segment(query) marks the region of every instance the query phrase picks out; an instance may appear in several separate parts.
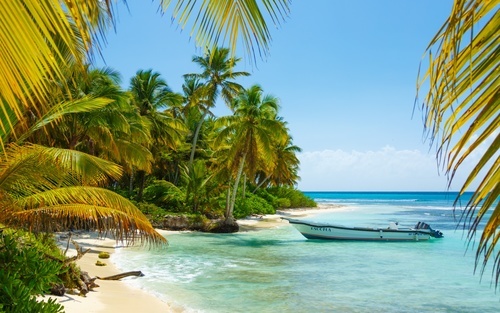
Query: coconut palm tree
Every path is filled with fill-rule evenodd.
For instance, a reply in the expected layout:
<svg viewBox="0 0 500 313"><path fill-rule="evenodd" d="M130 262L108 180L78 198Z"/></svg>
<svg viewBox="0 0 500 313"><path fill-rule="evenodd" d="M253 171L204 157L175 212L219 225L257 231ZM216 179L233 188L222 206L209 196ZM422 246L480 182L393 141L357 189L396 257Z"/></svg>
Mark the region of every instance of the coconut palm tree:
<svg viewBox="0 0 500 313"><path fill-rule="evenodd" d="M172 91L164 80L160 76L160 74L149 70L139 70L134 77L132 77L129 90L132 96L132 105L137 108L139 114L151 122L151 134L153 142L163 144L169 147L175 147L181 140L186 131L185 127L181 120L174 118L173 114L169 113L169 107L177 107L182 101L182 96Z"/></svg>
<svg viewBox="0 0 500 313"><path fill-rule="evenodd" d="M480 265L482 274L491 256L495 262L493 271L497 288L500 277L500 250L495 249L500 237L499 227L500 223L500 131L500 55L499 51L500 25L500 1L474 0L455 0L449 17L436 35L431 41L427 49L429 56L428 69L419 80L419 93L426 93L421 105L425 118L425 126L431 140L437 144L438 150L437 155L449 178L450 185L463 164L477 155L481 155L461 188L456 204L463 193L470 189L473 182L478 182L478 186L475 190L459 222L468 230L468 240L473 242L479 225L487 214L491 214L486 223L476 251L476 268Z"/></svg>
<svg viewBox="0 0 500 313"><path fill-rule="evenodd" d="M33 107L39 104L43 105L50 96L49 84L55 80L64 81L67 61L70 57L76 64L83 65L87 60L87 54L97 50L108 27L115 22L113 15L115 2L108 0L13 0L3 2L0 11L0 54L7 57L0 58L0 91L2 106L10 106L13 115L20 119L25 112L25 107ZM226 37L221 34L231 34L227 38L234 52L239 35L246 45L248 53L253 56L255 51L265 54L269 48L270 35L266 19L262 12L267 12L273 23L278 24L289 12L289 0L281 0L263 1L249 0L229 2L218 0L204 1L198 5L197 1L179 1L159 0L163 14L172 5L174 19L178 20L183 29L195 14L198 18L192 24L194 37L198 45L204 47L212 47L222 44ZM11 124L9 120L0 120L0 128L6 128L5 124Z"/></svg>
<svg viewBox="0 0 500 313"><path fill-rule="evenodd" d="M25 228L34 232L61 230L82 227L103 232L113 232L117 240L133 240L137 238L154 243L164 243L165 239L156 232L146 218L134 205L124 198L103 187L120 177L122 173L121 167L115 164L79 151L54 147L50 148L26 142L37 132L48 133L51 129L51 124L62 119L67 115L84 114L94 110L99 110L109 105L113 100L85 95L78 100L53 104L50 110L26 128L18 127L18 137L13 137L10 130L1 133L3 142L17 141L0 148L0 192L2 196L0 202L0 223L12 227ZM26 135L20 134L20 130L26 131ZM0 113L0 119L4 114Z"/></svg>
<svg viewBox="0 0 500 313"><path fill-rule="evenodd" d="M255 85L241 93L234 99L233 106L235 110L233 115L219 118L216 122L216 126L224 126L217 137L215 143L216 146L227 146L226 142L230 144L225 158L227 166L234 175L234 184L231 197L226 209L225 217L228 224L235 223L232 214L240 179L244 170L249 177L254 177L259 164L274 160L273 151L273 139L287 135L282 123L278 118L278 99L269 95L264 95L261 86Z"/></svg>
<svg viewBox="0 0 500 313"><path fill-rule="evenodd" d="M275 159L272 165L272 168L268 170L264 169L257 174L256 181L257 186L254 192L263 185L266 184L274 186L282 186L286 185L290 186L294 186L300 178L298 175L299 166L300 162L296 154L301 152L301 148L295 145L293 145L291 136L288 135L281 138L273 144Z"/></svg>
<svg viewBox="0 0 500 313"><path fill-rule="evenodd" d="M244 88L233 80L239 77L251 75L246 72L238 72L233 69L241 59L230 57L229 49L225 48L216 48L212 51L208 50L206 54L202 57L198 56L194 56L192 61L198 64L202 69L202 73L198 74L186 74L185 79L200 79L206 82L198 102L198 106L202 113L201 117L197 125L193 138L192 148L189 163L190 168L193 162L199 134L201 127L207 116L210 112L210 108L214 107L217 99L220 94L227 105L230 106L232 99Z"/></svg>
<svg viewBox="0 0 500 313"><path fill-rule="evenodd" d="M160 147L164 147L172 149L181 144L183 137L187 130L182 120L173 117L172 113L167 110L169 106L177 107L182 101L182 96L173 92L159 74L150 70L139 70L131 80L130 87L130 92L132 96L132 104L143 118L147 120L150 125L150 132L152 140L148 148L153 152L153 155L157 155ZM139 171L139 185L138 200L142 200L142 195L145 185L145 171Z"/></svg>
<svg viewBox="0 0 500 313"><path fill-rule="evenodd" d="M177 20L183 29L187 25L192 14L196 15L196 20L192 24L192 28L190 34L197 34L194 36L199 47L213 47L222 45L227 38L232 52L236 51L236 45L241 36L242 41L244 45L246 53L255 60L257 55L262 57L267 55L271 38L266 19L269 19L262 13L267 13L274 26L279 26L280 22L288 16L290 0L264 0L260 1L256 0L229 1L217 0L203 1L177 0L173 13L173 18ZM169 0L161 1L165 9L173 1Z"/></svg>

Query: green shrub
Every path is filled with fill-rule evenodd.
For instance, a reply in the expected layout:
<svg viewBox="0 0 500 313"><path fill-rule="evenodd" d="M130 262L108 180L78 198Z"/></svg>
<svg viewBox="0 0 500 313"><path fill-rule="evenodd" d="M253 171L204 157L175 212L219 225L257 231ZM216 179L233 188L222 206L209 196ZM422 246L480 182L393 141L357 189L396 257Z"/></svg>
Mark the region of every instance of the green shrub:
<svg viewBox="0 0 500 313"><path fill-rule="evenodd" d="M277 209L281 207L279 204L278 198L274 195L269 192L268 189L258 189L256 193L255 194L264 199L267 203L271 204L274 208L275 209Z"/></svg>
<svg viewBox="0 0 500 313"><path fill-rule="evenodd" d="M37 302L36 296L42 295L49 291L52 284L60 282L58 276L62 271L62 263L52 260L45 255L37 246L38 244L34 238L26 235L20 236L16 234L6 234L4 233L0 235L0 312L12 313L17 312L36 313L40 312L45 313L52 313L63 312L63 307L54 300L49 300L46 302Z"/></svg>
<svg viewBox="0 0 500 313"><path fill-rule="evenodd" d="M285 198L290 200L290 204L288 208L312 207L316 207L317 205L315 201L305 195L300 191L291 187L275 187L267 189L269 192L278 198ZM279 206L282 208L287 208L283 207Z"/></svg>
<svg viewBox="0 0 500 313"><path fill-rule="evenodd" d="M235 218L243 218L249 216L253 214L274 214L275 210L272 205L268 203L265 199L253 194L247 194L245 199L238 198L236 202L233 214Z"/></svg>
<svg viewBox="0 0 500 313"><path fill-rule="evenodd" d="M278 208L290 208L291 206L291 200L287 198L278 198L276 201Z"/></svg>
<svg viewBox="0 0 500 313"><path fill-rule="evenodd" d="M137 207L143 214L147 216L149 220L153 223L157 223L162 221L166 213L166 211L152 203L141 202L139 203L134 203Z"/></svg>

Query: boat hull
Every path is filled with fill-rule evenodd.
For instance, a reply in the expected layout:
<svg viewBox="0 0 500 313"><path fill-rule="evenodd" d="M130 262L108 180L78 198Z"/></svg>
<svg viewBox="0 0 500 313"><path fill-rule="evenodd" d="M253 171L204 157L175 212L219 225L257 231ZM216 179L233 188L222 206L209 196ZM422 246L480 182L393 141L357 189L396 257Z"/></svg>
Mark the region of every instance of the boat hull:
<svg viewBox="0 0 500 313"><path fill-rule="evenodd" d="M379 241L420 241L429 240L431 236L430 232L426 230L408 229L395 229L355 227L347 227L334 225L318 224L288 219L289 223L293 225L303 236L309 239L345 240Z"/></svg>

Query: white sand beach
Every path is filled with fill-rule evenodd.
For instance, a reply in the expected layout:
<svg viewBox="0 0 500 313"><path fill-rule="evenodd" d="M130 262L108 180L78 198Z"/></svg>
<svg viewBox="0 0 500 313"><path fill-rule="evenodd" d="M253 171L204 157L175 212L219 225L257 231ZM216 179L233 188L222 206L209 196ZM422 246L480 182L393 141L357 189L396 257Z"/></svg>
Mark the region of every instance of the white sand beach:
<svg viewBox="0 0 500 313"><path fill-rule="evenodd" d="M144 312L153 313L182 312L182 308L176 308L152 295L140 289L129 286L126 282L122 281L103 280L97 279L96 283L100 286L89 292L84 298L83 296L67 294L61 297L51 296L53 298L57 299L57 302L63 305L66 313L129 312ZM76 262L83 271L87 271L91 277L105 277L129 271L140 270L140 264L137 268L120 271L113 263L113 254L115 251L116 241L108 238L103 239L95 238L90 238L88 236L75 236L72 239L79 243L84 251L88 248L92 249ZM98 259L98 253L102 251L109 252L111 256L109 259ZM74 248L71 244L67 256L77 254ZM95 266L97 260L106 263L106 266Z"/></svg>

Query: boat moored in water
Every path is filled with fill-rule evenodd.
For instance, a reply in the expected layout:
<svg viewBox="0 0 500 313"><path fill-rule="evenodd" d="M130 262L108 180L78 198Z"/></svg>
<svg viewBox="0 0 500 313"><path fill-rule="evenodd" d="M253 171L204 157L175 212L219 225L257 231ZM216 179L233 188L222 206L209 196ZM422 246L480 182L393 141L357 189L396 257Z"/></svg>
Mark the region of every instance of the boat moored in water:
<svg viewBox="0 0 500 313"><path fill-rule="evenodd" d="M423 222L419 222L412 228L404 228L393 222L389 223L389 227L385 228L355 227L349 227L325 223L321 223L289 218L283 218L296 228L303 236L309 239L347 240L383 241L417 241L428 240L432 237L437 238L443 238L442 232L433 229L427 224Z"/></svg>

